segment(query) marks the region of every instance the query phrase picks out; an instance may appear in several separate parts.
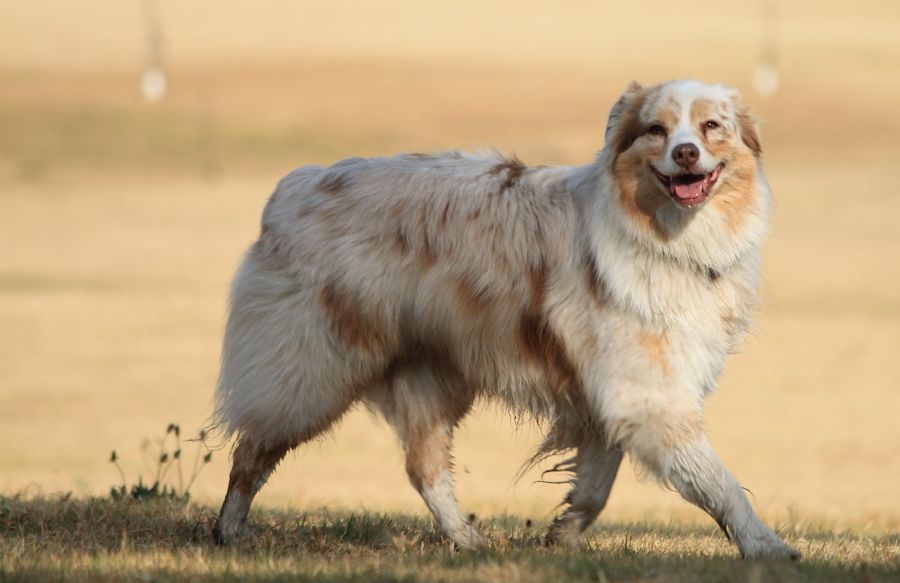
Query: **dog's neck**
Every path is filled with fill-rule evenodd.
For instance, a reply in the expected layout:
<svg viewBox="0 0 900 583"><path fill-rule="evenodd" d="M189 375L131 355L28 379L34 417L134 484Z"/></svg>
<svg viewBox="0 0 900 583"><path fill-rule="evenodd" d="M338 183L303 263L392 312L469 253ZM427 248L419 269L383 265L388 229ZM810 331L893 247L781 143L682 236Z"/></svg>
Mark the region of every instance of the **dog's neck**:
<svg viewBox="0 0 900 583"><path fill-rule="evenodd" d="M575 200L583 233L588 247L593 255L599 257L604 254L601 247L608 245L627 248L628 254L636 260L650 260L670 263L714 283L742 263L757 264L759 251L767 229L770 202L767 185L761 171L757 181L758 199L756 208L748 210L742 228L736 231L727 228L721 216L709 205L696 209L675 208L675 203L667 202L655 210L655 226L661 230L648 229L634 220L622 207L619 200L618 184L611 178L602 152L595 163L574 169L567 180L567 187Z"/></svg>

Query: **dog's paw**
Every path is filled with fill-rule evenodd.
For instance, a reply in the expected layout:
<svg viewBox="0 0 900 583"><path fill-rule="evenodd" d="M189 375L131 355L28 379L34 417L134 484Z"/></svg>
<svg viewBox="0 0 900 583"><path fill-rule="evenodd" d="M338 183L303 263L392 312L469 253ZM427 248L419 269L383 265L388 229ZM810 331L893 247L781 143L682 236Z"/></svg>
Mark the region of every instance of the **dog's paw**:
<svg viewBox="0 0 900 583"><path fill-rule="evenodd" d="M572 520L557 519L552 523L543 540L544 546L562 546L572 548L576 548L580 545L581 531L577 527Z"/></svg>
<svg viewBox="0 0 900 583"><path fill-rule="evenodd" d="M582 538L582 534L586 528L593 520L593 516L574 508L568 508L551 523L543 542L545 546L565 546L573 549L580 546Z"/></svg>
<svg viewBox="0 0 900 583"><path fill-rule="evenodd" d="M466 524L465 526L447 534L451 539L459 548L469 550L477 550L487 548L487 543L484 537L474 525L470 524Z"/></svg>
<svg viewBox="0 0 900 583"><path fill-rule="evenodd" d="M740 541L739 546L742 557L748 560L790 560L794 561L799 560L801 556L800 552L784 543L775 533L766 528L765 530L750 538Z"/></svg>
<svg viewBox="0 0 900 583"><path fill-rule="evenodd" d="M217 521L212 532L215 543L221 546L234 546L246 541L250 538L250 529L243 525L229 527L222 524L221 521Z"/></svg>

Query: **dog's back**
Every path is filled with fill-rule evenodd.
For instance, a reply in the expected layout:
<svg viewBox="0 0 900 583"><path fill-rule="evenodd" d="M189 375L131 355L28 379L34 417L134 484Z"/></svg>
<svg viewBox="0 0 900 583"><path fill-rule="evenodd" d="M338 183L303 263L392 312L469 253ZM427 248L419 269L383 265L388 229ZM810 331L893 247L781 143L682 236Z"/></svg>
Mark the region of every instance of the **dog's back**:
<svg viewBox="0 0 900 583"><path fill-rule="evenodd" d="M465 377L508 398L526 392L522 405L531 409L540 371L520 358L524 354L545 361L546 341L541 316L548 293L575 295L570 271L582 268L573 202L562 181L566 169L529 169L519 162L495 157L452 154L440 156L405 156L372 160L350 159L328 168L304 167L284 178L266 206L259 241L250 249L235 281L219 391L219 416L229 430L252 428L264 440L292 439L304 433L303 420L310 414L312 396L318 409L324 402L362 397L362 385L375 385L389 368L426 351L461 369ZM569 391L561 372L573 366L556 353L554 390ZM589 275L579 270L578 285Z"/></svg>

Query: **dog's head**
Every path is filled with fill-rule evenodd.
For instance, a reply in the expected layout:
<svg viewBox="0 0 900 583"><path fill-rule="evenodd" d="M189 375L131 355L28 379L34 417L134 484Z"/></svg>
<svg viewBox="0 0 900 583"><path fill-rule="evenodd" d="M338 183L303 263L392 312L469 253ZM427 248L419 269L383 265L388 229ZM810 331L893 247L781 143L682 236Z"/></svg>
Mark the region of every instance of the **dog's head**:
<svg viewBox="0 0 900 583"><path fill-rule="evenodd" d="M736 91L721 85L712 85L694 81L673 81L650 87L632 83L612 109L607 126L603 160L616 184L620 204L631 218L664 239L675 237L693 222L704 223L708 227L723 227L737 234L748 215L761 214L768 202L768 193L759 174L761 148L755 119L742 104Z"/></svg>

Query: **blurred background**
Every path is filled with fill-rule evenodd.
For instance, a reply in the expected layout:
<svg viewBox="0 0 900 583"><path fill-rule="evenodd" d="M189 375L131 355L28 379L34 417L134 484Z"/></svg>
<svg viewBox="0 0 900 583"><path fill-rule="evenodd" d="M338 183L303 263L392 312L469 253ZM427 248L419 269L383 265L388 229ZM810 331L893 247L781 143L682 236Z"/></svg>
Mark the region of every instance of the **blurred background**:
<svg viewBox="0 0 900 583"><path fill-rule="evenodd" d="M493 146L533 164L584 164L601 146L606 113L627 83L693 77L735 85L761 119L766 166L778 204L766 255L763 303L755 334L728 366L720 390L709 399L707 422L714 443L768 519L864 530L894 530L900 523L900 217L900 4L895 0L757 0L742 2L459 0L452 2L337 0L326 2L267 0L4 0L0 13L0 492L105 494L120 478L108 458L116 448L129 481L155 473L156 444L169 422L178 422L187 436L205 424L211 408L229 281L243 251L257 234L260 211L277 180L295 166L352 156ZM424 506L406 480L399 448L385 423L357 410L333 436L290 455L259 498L265 504L294 508L331 507L424 512ZM567 488L536 483L537 472L514 484L515 472L539 437L531 426L515 427L502 413L480 408L458 432L459 497L467 510L548 518ZM625 465L604 518L707 521L706 517ZM219 503L227 476L227 449L218 451L192 491L202 502Z"/></svg>

